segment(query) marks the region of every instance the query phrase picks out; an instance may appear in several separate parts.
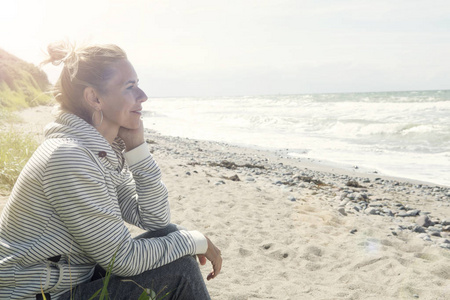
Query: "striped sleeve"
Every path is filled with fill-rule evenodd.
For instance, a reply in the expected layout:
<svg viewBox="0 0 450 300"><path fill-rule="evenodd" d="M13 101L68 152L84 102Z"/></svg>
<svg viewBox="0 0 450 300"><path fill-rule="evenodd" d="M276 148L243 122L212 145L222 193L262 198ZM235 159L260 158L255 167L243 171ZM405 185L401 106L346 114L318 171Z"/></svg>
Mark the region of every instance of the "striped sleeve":
<svg viewBox="0 0 450 300"><path fill-rule="evenodd" d="M151 155L146 143L145 143L130 151L123 154L130 168L134 180L129 180L117 188L117 194L123 217L125 221L146 230L157 230L166 227L170 222L170 209L168 199L168 192L161 180L161 171Z"/></svg>
<svg viewBox="0 0 450 300"><path fill-rule="evenodd" d="M100 167L94 161L89 151L78 145L65 144L59 146L52 154L46 167L43 178L43 187L47 198L53 206L75 241L88 256L105 268L107 267L111 259L115 254L115 262L112 270L113 274L121 276L132 276L171 262L185 255L194 254L198 251L194 235L186 231L179 231L160 238L133 240L121 217L117 200L111 194Z"/></svg>

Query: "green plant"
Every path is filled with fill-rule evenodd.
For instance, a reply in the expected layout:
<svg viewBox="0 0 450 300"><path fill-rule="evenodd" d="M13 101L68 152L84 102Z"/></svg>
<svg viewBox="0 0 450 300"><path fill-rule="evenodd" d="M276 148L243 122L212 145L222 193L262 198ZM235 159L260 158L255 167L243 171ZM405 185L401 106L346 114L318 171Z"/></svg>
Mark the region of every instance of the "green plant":
<svg viewBox="0 0 450 300"><path fill-rule="evenodd" d="M0 129L0 187L7 188L12 188L24 166L38 146L38 143L35 138L30 134L26 134L14 129L13 127Z"/></svg>
<svg viewBox="0 0 450 300"><path fill-rule="evenodd" d="M19 123L23 122L19 115L9 110L0 107L0 125L4 125L9 124Z"/></svg>
<svg viewBox="0 0 450 300"><path fill-rule="evenodd" d="M114 264L117 252L117 249L111 260L110 260L108 268L107 268L105 277L103 280L103 284L102 288L97 291L89 300L93 300L99 293L100 295L99 300L107 300L109 299L109 295L108 294L107 289L109 282L112 270L112 268Z"/></svg>
<svg viewBox="0 0 450 300"><path fill-rule="evenodd" d="M117 249L109 263L106 273L105 278L103 278L103 284L102 288L95 292L94 295L89 298L89 300L94 300L100 293L99 300L109 300L109 296L107 290L109 283L113 266L116 258ZM139 286L143 291L137 300L162 300L167 297L171 293L169 292L161 296L163 297L158 298L162 292L162 291L156 294L154 290L147 288L141 286L132 280L124 279L123 282L132 282Z"/></svg>
<svg viewBox="0 0 450 300"><path fill-rule="evenodd" d="M158 292L157 295L153 289L145 288L140 285L132 280L130 280L124 279L123 282L132 282L138 286L143 290L143 292L139 297L137 300L161 300L167 297L170 293L170 292L165 293L167 294L162 295L163 291Z"/></svg>

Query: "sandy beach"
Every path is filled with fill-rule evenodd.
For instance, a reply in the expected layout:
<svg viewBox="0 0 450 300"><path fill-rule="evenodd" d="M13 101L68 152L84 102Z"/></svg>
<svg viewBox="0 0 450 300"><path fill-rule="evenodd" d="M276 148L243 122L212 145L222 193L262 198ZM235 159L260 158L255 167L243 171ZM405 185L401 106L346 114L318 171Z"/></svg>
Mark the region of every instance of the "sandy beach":
<svg viewBox="0 0 450 300"><path fill-rule="evenodd" d="M242 148L222 143L162 136L148 128L146 132L147 143L163 172L163 180L168 188L173 222L202 232L213 240L222 251L224 262L221 276L206 283L213 299L450 299L450 188L371 174L365 174L326 167L307 161L287 157L284 153ZM14 126L21 130L35 132L37 139L42 140L43 126L54 119L50 107L38 107L20 112L23 122ZM0 209L7 202L7 194L0 196ZM205 276L211 270L208 265L201 268ZM134 235L139 233L139 229L129 226Z"/></svg>

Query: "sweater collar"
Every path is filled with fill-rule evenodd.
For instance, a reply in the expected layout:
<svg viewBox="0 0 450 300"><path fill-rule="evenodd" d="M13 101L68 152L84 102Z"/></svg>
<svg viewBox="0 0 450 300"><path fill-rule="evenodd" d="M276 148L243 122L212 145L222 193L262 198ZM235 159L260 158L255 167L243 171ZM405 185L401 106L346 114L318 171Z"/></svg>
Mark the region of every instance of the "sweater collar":
<svg viewBox="0 0 450 300"><path fill-rule="evenodd" d="M107 168L112 169L121 170L124 163L124 159L122 153L125 148L124 142L117 136L112 145L91 125L84 120L73 114L69 113L61 113L55 122L49 124L45 129L45 138L48 139L62 138L75 140L83 146L90 150Z"/></svg>

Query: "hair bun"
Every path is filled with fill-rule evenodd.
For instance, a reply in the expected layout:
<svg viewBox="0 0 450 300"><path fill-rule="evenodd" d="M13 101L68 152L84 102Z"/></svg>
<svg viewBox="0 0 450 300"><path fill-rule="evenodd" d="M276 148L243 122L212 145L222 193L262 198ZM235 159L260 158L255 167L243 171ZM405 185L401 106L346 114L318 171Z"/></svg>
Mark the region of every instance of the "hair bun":
<svg viewBox="0 0 450 300"><path fill-rule="evenodd" d="M49 58L46 60L41 64L51 63L56 66L60 65L61 63L65 63L66 61L71 59L75 54L75 46L68 42L64 41L60 41L58 42L52 43L48 45L47 50Z"/></svg>

